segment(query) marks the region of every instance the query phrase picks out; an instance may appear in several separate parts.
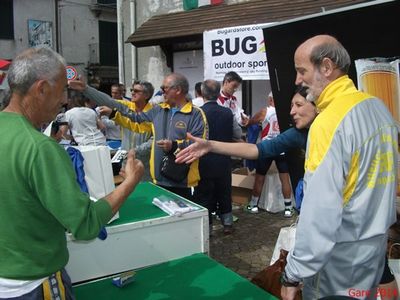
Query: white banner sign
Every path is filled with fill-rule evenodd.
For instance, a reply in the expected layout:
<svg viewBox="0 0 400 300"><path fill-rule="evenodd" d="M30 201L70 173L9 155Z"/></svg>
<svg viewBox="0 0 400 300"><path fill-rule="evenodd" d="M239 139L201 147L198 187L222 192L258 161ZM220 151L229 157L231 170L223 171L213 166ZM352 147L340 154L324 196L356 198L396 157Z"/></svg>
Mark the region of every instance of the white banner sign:
<svg viewBox="0 0 400 300"><path fill-rule="evenodd" d="M224 28L203 32L203 38L204 60L204 75L205 79L213 79L221 81L226 73L230 71L235 71L245 80L264 80L269 79L268 67L263 34L262 27L271 23L266 24L248 25L244 26Z"/></svg>

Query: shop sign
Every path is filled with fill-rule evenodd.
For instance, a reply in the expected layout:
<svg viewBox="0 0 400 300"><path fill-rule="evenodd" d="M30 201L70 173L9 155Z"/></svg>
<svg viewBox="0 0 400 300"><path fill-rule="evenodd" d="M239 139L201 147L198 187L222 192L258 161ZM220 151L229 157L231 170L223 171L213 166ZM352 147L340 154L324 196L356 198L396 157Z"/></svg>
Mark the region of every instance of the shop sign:
<svg viewBox="0 0 400 300"><path fill-rule="evenodd" d="M273 23L266 23L264 24L250 25L225 28L207 31L203 32L204 68L204 78L209 79L222 80L226 72L235 71L245 80L265 80L269 79L266 51L262 27Z"/></svg>

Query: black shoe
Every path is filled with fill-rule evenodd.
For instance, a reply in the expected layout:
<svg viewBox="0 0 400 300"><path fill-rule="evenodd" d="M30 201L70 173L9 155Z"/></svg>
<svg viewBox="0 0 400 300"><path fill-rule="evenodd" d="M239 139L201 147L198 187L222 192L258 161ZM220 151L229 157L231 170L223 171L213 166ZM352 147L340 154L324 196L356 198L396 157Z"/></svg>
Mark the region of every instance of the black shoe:
<svg viewBox="0 0 400 300"><path fill-rule="evenodd" d="M223 231L224 235L229 235L233 233L234 229L233 230L233 225L224 225Z"/></svg>

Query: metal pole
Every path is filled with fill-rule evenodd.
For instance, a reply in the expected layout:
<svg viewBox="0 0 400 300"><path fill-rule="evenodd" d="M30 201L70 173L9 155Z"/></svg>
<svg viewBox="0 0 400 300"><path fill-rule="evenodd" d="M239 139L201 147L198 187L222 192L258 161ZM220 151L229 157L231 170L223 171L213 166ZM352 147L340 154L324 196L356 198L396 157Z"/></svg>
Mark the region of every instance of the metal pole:
<svg viewBox="0 0 400 300"><path fill-rule="evenodd" d="M130 0L130 34L134 33L136 29L136 1L134 0ZM135 46L131 45L131 62L132 80L137 78L137 50Z"/></svg>
<svg viewBox="0 0 400 300"><path fill-rule="evenodd" d="M117 20L118 42L118 66L119 78L119 82L125 84L125 78L124 59L124 46L123 25L123 20L122 16L123 12L123 6L122 4L123 0L117 0Z"/></svg>

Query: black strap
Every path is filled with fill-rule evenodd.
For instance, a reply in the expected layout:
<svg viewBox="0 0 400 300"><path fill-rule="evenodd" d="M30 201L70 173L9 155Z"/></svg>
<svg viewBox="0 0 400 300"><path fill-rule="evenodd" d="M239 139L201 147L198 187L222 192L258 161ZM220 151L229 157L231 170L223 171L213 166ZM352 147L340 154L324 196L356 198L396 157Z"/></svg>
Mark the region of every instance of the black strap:
<svg viewBox="0 0 400 300"><path fill-rule="evenodd" d="M169 139L167 130L168 126L168 116L169 110L165 109L164 108L163 123L163 127L164 125L163 132L163 138L165 139ZM172 147L169 153L174 153L175 151L178 147L177 141L172 141Z"/></svg>
<svg viewBox="0 0 400 300"><path fill-rule="evenodd" d="M163 122L163 138L166 139L168 138L167 133L168 116L168 110L166 109L164 109Z"/></svg>
<svg viewBox="0 0 400 300"><path fill-rule="evenodd" d="M117 112L118 112L116 108L114 108L110 114L109 117L110 120L114 119L115 116Z"/></svg>

